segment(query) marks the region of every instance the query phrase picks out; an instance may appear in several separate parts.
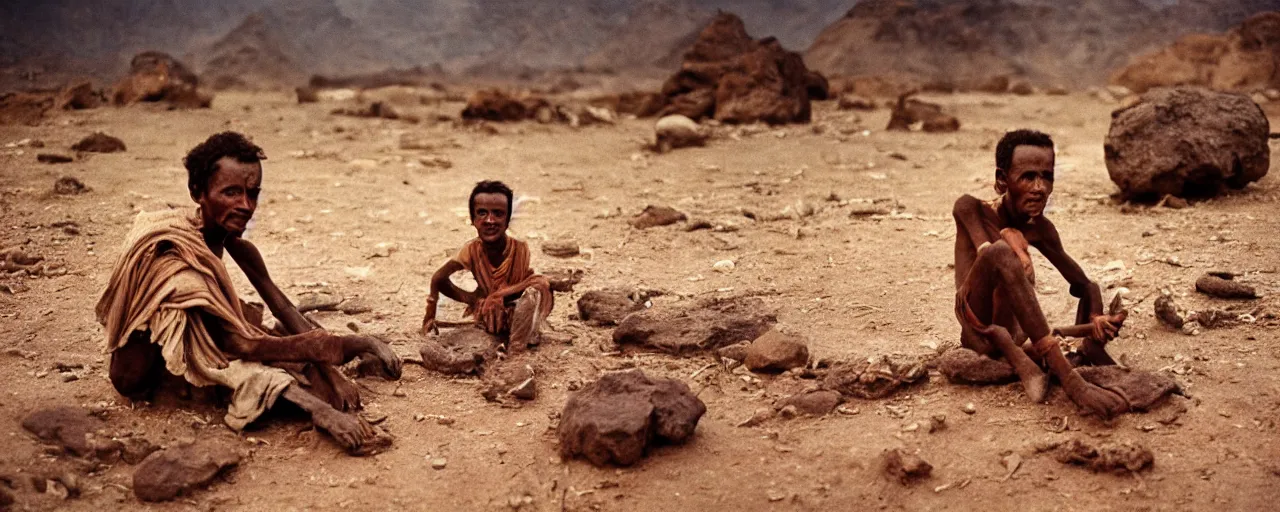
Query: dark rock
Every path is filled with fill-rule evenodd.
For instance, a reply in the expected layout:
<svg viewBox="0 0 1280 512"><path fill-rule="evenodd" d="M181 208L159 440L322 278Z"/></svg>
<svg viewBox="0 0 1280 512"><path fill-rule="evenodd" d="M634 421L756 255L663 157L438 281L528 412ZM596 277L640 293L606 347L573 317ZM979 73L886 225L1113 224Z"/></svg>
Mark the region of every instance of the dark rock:
<svg viewBox="0 0 1280 512"><path fill-rule="evenodd" d="M656 116L663 108L666 100L664 96L656 92L630 92L621 94L603 96L591 100L590 105L608 108L620 114L630 114L640 118Z"/></svg>
<svg viewBox="0 0 1280 512"><path fill-rule="evenodd" d="M1179 312L1177 307L1172 297L1168 295L1162 295L1154 301L1154 310L1156 318L1163 324L1174 329L1181 329L1186 321Z"/></svg>
<svg viewBox="0 0 1280 512"><path fill-rule="evenodd" d="M468 99L461 116L465 120L483 120L500 122L519 121L535 118L540 110L550 113L554 111L545 99L535 96L516 97L498 89L487 89L474 92Z"/></svg>
<svg viewBox="0 0 1280 512"><path fill-rule="evenodd" d="M214 441L203 440L195 443L177 447L154 453L146 458L136 469L133 476L133 492L140 500L151 502L166 501L205 487L216 477L225 470L238 464L242 459L243 455L227 444Z"/></svg>
<svg viewBox="0 0 1280 512"><path fill-rule="evenodd" d="M661 114L680 114L695 120L707 117L730 123L766 122L771 123L809 122L811 113L810 99L824 99L830 94L826 78L808 69L799 54L785 50L775 38L767 38L757 41L748 36L741 18L722 11L700 32L697 39L684 57L680 70L664 83L662 90L666 105Z"/></svg>
<svg viewBox="0 0 1280 512"><path fill-rule="evenodd" d="M650 447L659 444L682 444L693 435L699 420L706 410L705 405L680 381L662 378L649 378L639 369L623 372L609 373L570 396L561 417L558 432L561 453L566 457L581 456L598 466L607 464L632 465L644 456Z"/></svg>
<svg viewBox="0 0 1280 512"><path fill-rule="evenodd" d="M810 100L819 101L832 99L830 83L826 77L817 71L809 70L806 75L806 89Z"/></svg>
<svg viewBox="0 0 1280 512"><path fill-rule="evenodd" d="M542 252L550 256L561 258L567 258L577 256L580 252L580 246L576 240L569 239L567 240L557 240L544 242L541 247Z"/></svg>
<svg viewBox="0 0 1280 512"><path fill-rule="evenodd" d="M66 155L53 153L39 153L37 156L37 161L41 163L57 164L62 163L68 163L74 161L74 157Z"/></svg>
<svg viewBox="0 0 1280 512"><path fill-rule="evenodd" d="M632 226L638 229L647 229L653 227L664 226L687 220L687 216L683 213L669 207L649 205L636 217L632 221Z"/></svg>
<svg viewBox="0 0 1280 512"><path fill-rule="evenodd" d="M887 478L898 481L901 485L907 485L917 481L929 478L933 467L927 462L915 454L907 453L900 449L886 450L882 457L882 471Z"/></svg>
<svg viewBox="0 0 1280 512"><path fill-rule="evenodd" d="M21 92L0 93L0 125L14 125L18 124L33 126L38 125L48 111L54 106L55 98L48 94L44 94Z"/></svg>
<svg viewBox="0 0 1280 512"><path fill-rule="evenodd" d="M784 400L779 404L779 408L794 407L797 412L808 415L817 416L827 415L843 402L843 396L838 392L830 390L813 390L794 395Z"/></svg>
<svg viewBox="0 0 1280 512"><path fill-rule="evenodd" d="M343 302L344 298L338 295L324 292L311 292L302 294L298 298L297 310L301 313L305 313L313 311L333 311L337 310L339 305Z"/></svg>
<svg viewBox="0 0 1280 512"><path fill-rule="evenodd" d="M656 307L628 315L613 332L613 341L620 345L634 345L657 351L676 354L711 351L743 341L756 339L773 327L777 320L775 313L764 312L763 302L756 299L719 299L706 301L682 310Z"/></svg>
<svg viewBox="0 0 1280 512"><path fill-rule="evenodd" d="M1227 189L1240 189L1266 175L1270 165L1270 149L1268 144L1269 122L1260 107L1247 96L1185 87L1153 90L1142 95L1139 103L1113 112L1111 126L1104 145L1106 164L1110 177L1126 198L1154 201L1166 195L1181 197L1209 197L1218 195Z"/></svg>
<svg viewBox="0 0 1280 512"><path fill-rule="evenodd" d="M720 357L741 363L745 361L748 355L748 350L751 344L749 341L743 341L738 343L722 347L715 352Z"/></svg>
<svg viewBox="0 0 1280 512"><path fill-rule="evenodd" d="M98 108L106 103L105 95L100 90L94 90L91 83L86 81L67 86L59 92L58 96L55 101L55 108L66 110L78 110Z"/></svg>
<svg viewBox="0 0 1280 512"><path fill-rule="evenodd" d="M1012 366L1005 361L991 358L966 348L954 348L943 354L937 362L938 369L951 382L961 384L1003 384L1016 381L1018 378Z"/></svg>
<svg viewBox="0 0 1280 512"><path fill-rule="evenodd" d="M315 103L319 101L318 89L308 86L300 86L295 88L296 99L298 104Z"/></svg>
<svg viewBox="0 0 1280 512"><path fill-rule="evenodd" d="M22 420L22 426L42 441L56 445L72 455L83 457L94 457L104 460L108 460L119 453L123 446L120 442L97 433L106 426L104 422L83 409L75 407L60 406L35 411Z"/></svg>
<svg viewBox="0 0 1280 512"><path fill-rule="evenodd" d="M1059 463L1083 466L1095 472L1110 472L1118 474L1136 473L1152 467L1154 463L1154 454L1146 447L1132 442L1106 443L1096 446L1089 444L1078 439L1073 439L1066 442L1054 443L1036 448L1038 452L1050 451Z"/></svg>
<svg viewBox="0 0 1280 512"><path fill-rule="evenodd" d="M126 146L120 139L100 132L96 132L71 146L72 150L84 152L109 153L126 151Z"/></svg>
<svg viewBox="0 0 1280 512"><path fill-rule="evenodd" d="M343 313L349 315L357 315L372 312L373 308L367 301L357 298L350 298L342 301L338 308Z"/></svg>
<svg viewBox="0 0 1280 512"><path fill-rule="evenodd" d="M558 270L551 270L544 273L544 276L549 280L551 290L555 292L572 292L575 285L579 283L583 274L582 269L562 269Z"/></svg>
<svg viewBox="0 0 1280 512"><path fill-rule="evenodd" d="M444 333L437 337L426 339L420 351L425 368L447 375L468 374L475 374L482 371L486 362L497 360L497 347L502 343L499 339L476 327L462 327Z"/></svg>
<svg viewBox="0 0 1280 512"><path fill-rule="evenodd" d="M54 193L60 195L75 195L87 192L90 190L86 185L76 178L68 176L65 176L58 179L54 185Z"/></svg>
<svg viewBox="0 0 1280 512"><path fill-rule="evenodd" d="M510 362L486 377L486 385L481 395L489 401L502 401L506 396L526 401L533 400L537 397L537 387L535 373L531 366L514 362Z"/></svg>
<svg viewBox="0 0 1280 512"><path fill-rule="evenodd" d="M628 314L645 309L643 303L635 302L626 292L615 290L594 290L584 293L577 303L579 318L583 321L598 326L611 326L618 325Z"/></svg>
<svg viewBox="0 0 1280 512"><path fill-rule="evenodd" d="M145 438L137 437L124 438L122 442L121 458L128 464L138 464L151 454L159 450L159 447L153 444Z"/></svg>
<svg viewBox="0 0 1280 512"><path fill-rule="evenodd" d="M159 52L149 51L136 55L131 61L131 73L118 83L112 94L112 100L115 105L122 106L140 102L165 102L176 108L210 108L213 97L199 91L199 78L183 64L167 54Z"/></svg>
<svg viewBox="0 0 1280 512"><path fill-rule="evenodd" d="M822 388L837 391L843 395L865 399L880 399L891 395L904 387L928 380L928 373L921 362L900 363L891 360L887 357L880 357L868 361L853 363L844 362L835 364L829 369L822 383Z"/></svg>
<svg viewBox="0 0 1280 512"><path fill-rule="evenodd" d="M974 91L998 94L1008 92L1010 85L1010 80L1008 76L999 75L1001 76L992 76L984 80L974 84L971 87Z"/></svg>
<svg viewBox="0 0 1280 512"><path fill-rule="evenodd" d="M744 364L750 371L764 373L778 373L807 365L809 354L807 345L803 339L781 333L775 330L771 330L752 342L747 349L747 355Z"/></svg>
<svg viewBox="0 0 1280 512"><path fill-rule="evenodd" d="M13 494L7 489L3 487L0 487L0 509L4 509L7 510L7 507L11 506L15 501Z"/></svg>
<svg viewBox="0 0 1280 512"><path fill-rule="evenodd" d="M921 123L921 130L928 132L942 132L955 131L959 129L959 121L954 117L944 113L939 105L910 98L910 93L900 96L892 111L890 120L886 128L887 130L908 131L917 123Z"/></svg>
<svg viewBox="0 0 1280 512"><path fill-rule="evenodd" d="M1035 90L1028 82L1019 80L1013 83L1009 86L1009 92L1016 95L1029 95L1034 94Z"/></svg>
<svg viewBox="0 0 1280 512"><path fill-rule="evenodd" d="M840 110L852 110L871 111L877 108L876 103L870 99L860 96L850 94L840 95L837 105Z"/></svg>
<svg viewBox="0 0 1280 512"><path fill-rule="evenodd" d="M394 120L401 120L413 123L420 121L417 117L403 114L390 104L386 102L379 101L375 101L370 103L367 107L357 108L342 108L334 109L331 114L351 117L368 118L376 118Z"/></svg>
<svg viewBox="0 0 1280 512"><path fill-rule="evenodd" d="M1131 409L1146 412L1172 394L1182 394L1182 390L1176 381L1164 374L1124 368L1113 365L1107 366L1091 366L1081 367L1077 370L1084 380L1105 389L1122 391L1121 396L1126 399Z"/></svg>
<svg viewBox="0 0 1280 512"><path fill-rule="evenodd" d="M1255 299L1258 297L1254 287L1228 279L1213 275L1206 274L1198 279L1195 284L1197 291L1215 297L1227 299Z"/></svg>

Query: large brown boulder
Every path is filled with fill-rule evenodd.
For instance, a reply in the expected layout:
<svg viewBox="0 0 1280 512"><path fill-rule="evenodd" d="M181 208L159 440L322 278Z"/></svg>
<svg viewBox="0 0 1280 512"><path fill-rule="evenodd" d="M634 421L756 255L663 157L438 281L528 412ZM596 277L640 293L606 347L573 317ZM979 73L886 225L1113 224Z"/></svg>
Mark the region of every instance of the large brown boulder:
<svg viewBox="0 0 1280 512"><path fill-rule="evenodd" d="M169 55L161 52L149 51L138 54L131 60L130 73L117 84L112 95L112 102L118 106L128 105L138 102L165 102L176 108L207 108L211 105L212 97L199 91L199 81L197 76L186 66Z"/></svg>
<svg viewBox="0 0 1280 512"><path fill-rule="evenodd" d="M807 68L800 54L785 50L776 39L768 38L756 41L749 36L741 19L730 13L721 12L702 31L690 50L686 53L680 70L665 82L661 91L667 103L661 114L681 114L696 120L709 116L724 122L737 123L765 122L772 123L808 122L810 118L810 99L826 99L829 95L829 87L825 78Z"/></svg>
<svg viewBox="0 0 1280 512"><path fill-rule="evenodd" d="M1190 34L1182 37L1166 48L1134 58L1129 65L1114 74L1110 82L1140 93L1156 87L1188 85L1196 85L1224 91L1249 92L1280 87L1280 12L1272 11L1254 15L1224 34Z"/></svg>
<svg viewBox="0 0 1280 512"><path fill-rule="evenodd" d="M561 453L567 458L580 455L596 465L615 464L624 466L633 464L643 457L650 447L659 444L680 444L692 437L700 418L706 411L705 405L683 382L665 378L650 378L639 369L607 374L570 396L561 417L558 432Z"/></svg>
<svg viewBox="0 0 1280 512"><path fill-rule="evenodd" d="M1182 197L1212 197L1228 188L1239 189L1267 174L1270 161L1270 149L1268 145L1269 123L1260 107L1247 96L1190 87L1157 89L1142 95L1138 103L1113 113L1112 123L1104 145L1106 164L1111 178L1126 198L1149 200L1171 195Z"/></svg>

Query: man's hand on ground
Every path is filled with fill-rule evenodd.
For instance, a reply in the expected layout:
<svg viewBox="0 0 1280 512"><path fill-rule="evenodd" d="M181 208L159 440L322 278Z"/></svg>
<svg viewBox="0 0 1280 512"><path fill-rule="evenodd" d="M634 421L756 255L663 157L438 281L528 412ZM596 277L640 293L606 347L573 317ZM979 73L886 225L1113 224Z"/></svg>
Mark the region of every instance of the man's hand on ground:
<svg viewBox="0 0 1280 512"><path fill-rule="evenodd" d="M403 362L388 344L381 340L369 336L355 335L348 336L342 336L343 344L344 360L348 361L359 356L368 356L376 359L382 363L382 370L387 377L393 380L400 379Z"/></svg>

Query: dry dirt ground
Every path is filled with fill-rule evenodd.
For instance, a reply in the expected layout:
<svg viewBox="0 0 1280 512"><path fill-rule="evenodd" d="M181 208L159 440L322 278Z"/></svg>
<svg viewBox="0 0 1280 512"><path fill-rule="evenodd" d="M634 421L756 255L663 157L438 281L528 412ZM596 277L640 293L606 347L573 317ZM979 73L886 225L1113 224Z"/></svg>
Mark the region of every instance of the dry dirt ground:
<svg viewBox="0 0 1280 512"><path fill-rule="evenodd" d="M52 166L35 162L36 148L6 147L0 159L1 246L18 245L68 266L67 276L16 280L30 289L0 296L0 336L9 352L0 356L1 471L25 471L53 462L19 424L26 413L43 406L106 404L112 425L165 444L198 437L224 437L252 451L241 466L208 490L169 504L143 505L128 492L133 467L121 464L85 479L83 497L69 501L19 490L17 509L266 510L342 509L495 510L517 507L536 510L845 510L849 509L1134 510L1268 510L1280 496L1280 336L1273 320L1189 336L1160 327L1151 306L1163 287L1188 308L1226 305L1196 294L1193 281L1209 268L1237 269L1269 296L1277 291L1280 180L1273 174L1244 192L1182 209L1132 209L1113 204L1101 146L1112 106L1088 96L939 96L965 124L957 134L885 133L888 110L851 114L826 103L817 105L815 126L725 128L708 146L655 155L640 152L653 121L629 119L609 128L495 124L498 133L451 125L329 116L333 104L296 105L290 94L221 94L211 110L177 112L141 107L65 113L37 127L0 127L0 145L32 137L59 151L99 129L124 139L129 150ZM370 458L350 458L298 417L273 417L238 437L221 424L221 408L127 403L110 388L93 309L136 209L189 204L180 157L209 134L223 129L249 133L266 151L263 201L250 233L278 283L293 297L321 287L372 305L372 314L320 313L315 318L331 330L392 333L419 326L430 273L475 232L465 222L468 189L479 179L505 179L523 199L511 230L532 243L537 269L576 268L586 272L575 293L560 294L549 325L564 339L536 351L540 396L521 408L484 401L477 378L443 378L409 364L400 383L364 378L366 409L397 437L393 451ZM1005 130L1020 127L1044 129L1058 140L1058 182L1050 215L1062 231L1067 249L1104 288L1127 287L1133 315L1110 351L1132 367L1173 372L1189 393L1160 410L1105 422L1081 416L1058 389L1046 404L1028 403L1017 386L961 387L938 376L883 401L850 401L844 413L736 427L756 411L808 384L798 379L726 371L711 358L617 352L608 329L591 328L570 317L582 291L616 286L664 289L654 307L684 307L704 297L758 296L778 312L781 327L809 338L814 358L853 360L883 353L922 356L959 343L953 305L951 204L963 192L989 198L994 143ZM554 426L571 386L593 380L603 372L633 367L686 381L709 407L689 445L659 448L635 467L604 469L558 457ZM1141 443L1155 452L1155 469L1135 475L1096 474L1033 452L1038 441L1073 439ZM636 231L627 220L651 203L739 227L735 232L685 231L678 226ZM931 478L910 487L882 478L877 461L891 447L918 453L935 467ZM1075 304L1048 263L1036 256L1045 311L1056 324L1071 321ZM876 219L851 218L843 200L890 198L903 204L902 214ZM536 250L543 240L567 237L581 241L583 256L556 260ZM809 218L754 222L740 211L779 212L800 202L817 207ZM80 177L93 191L73 196L52 195L53 180L64 174ZM404 132L440 145L432 151L399 149ZM83 363L78 380L64 383L55 365ZM911 427L944 413L946 428L933 433ZM428 154L452 161L450 169L417 165ZM1012 452L1023 460L1011 477L1001 459ZM1249 305L1274 314L1280 303L1266 297ZM233 269L240 293L255 300L248 283ZM712 264L728 258L737 264L731 272L714 271ZM74 235L51 225L67 219L80 227ZM446 304L441 315L456 320L460 305ZM461 104L443 104L439 112L457 115ZM399 344L401 354L416 354L418 346Z"/></svg>

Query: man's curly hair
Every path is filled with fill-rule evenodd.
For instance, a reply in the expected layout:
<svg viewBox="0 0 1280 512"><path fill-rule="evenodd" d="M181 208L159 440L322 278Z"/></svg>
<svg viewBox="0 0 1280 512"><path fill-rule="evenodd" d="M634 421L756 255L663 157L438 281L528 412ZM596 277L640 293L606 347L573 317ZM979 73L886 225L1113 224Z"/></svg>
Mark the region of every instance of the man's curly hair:
<svg viewBox="0 0 1280 512"><path fill-rule="evenodd" d="M263 150L240 133L228 131L215 134L189 151L183 161L188 173L188 188L192 197L198 197L206 191L210 181L218 169L217 162L224 157L231 157L242 163L257 163L266 158Z"/></svg>

